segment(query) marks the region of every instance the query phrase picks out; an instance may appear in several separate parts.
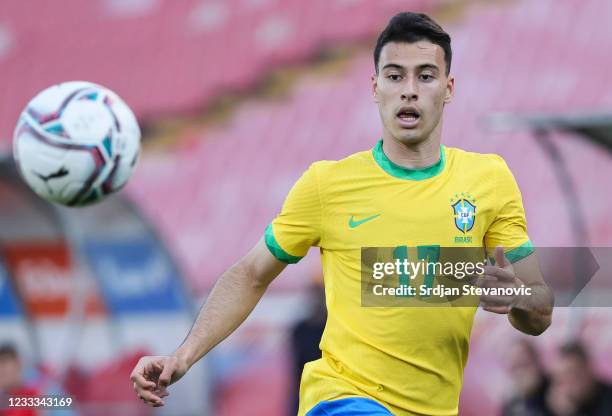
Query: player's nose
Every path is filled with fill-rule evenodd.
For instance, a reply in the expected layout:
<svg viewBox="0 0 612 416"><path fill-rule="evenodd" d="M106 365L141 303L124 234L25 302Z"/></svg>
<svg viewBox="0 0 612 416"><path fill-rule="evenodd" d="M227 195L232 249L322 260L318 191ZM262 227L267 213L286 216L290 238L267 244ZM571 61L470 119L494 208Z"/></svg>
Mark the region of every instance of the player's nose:
<svg viewBox="0 0 612 416"><path fill-rule="evenodd" d="M401 97L402 101L414 101L418 100L418 84L413 77L406 77L402 86Z"/></svg>

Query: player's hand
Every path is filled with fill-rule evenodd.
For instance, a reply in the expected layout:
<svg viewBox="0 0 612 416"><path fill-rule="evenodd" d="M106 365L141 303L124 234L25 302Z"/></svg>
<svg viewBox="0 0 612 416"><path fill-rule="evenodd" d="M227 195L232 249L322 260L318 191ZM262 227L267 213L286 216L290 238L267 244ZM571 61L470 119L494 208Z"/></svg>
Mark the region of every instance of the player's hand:
<svg viewBox="0 0 612 416"><path fill-rule="evenodd" d="M477 279L476 286L484 288L511 288L520 287L521 283L517 277L511 264L505 256L503 247L497 246L495 252L495 265L487 265L484 271L484 275ZM508 314L515 303L517 299L517 295L483 295L479 296L481 304L484 310L495 313L502 314Z"/></svg>
<svg viewBox="0 0 612 416"><path fill-rule="evenodd" d="M132 372L130 377L133 382L133 387L139 398L143 400L145 404L155 407L159 407L164 405L163 398L169 395L167 388L170 384L174 383L180 379L187 371L188 367L185 361L175 356L145 356L140 359Z"/></svg>

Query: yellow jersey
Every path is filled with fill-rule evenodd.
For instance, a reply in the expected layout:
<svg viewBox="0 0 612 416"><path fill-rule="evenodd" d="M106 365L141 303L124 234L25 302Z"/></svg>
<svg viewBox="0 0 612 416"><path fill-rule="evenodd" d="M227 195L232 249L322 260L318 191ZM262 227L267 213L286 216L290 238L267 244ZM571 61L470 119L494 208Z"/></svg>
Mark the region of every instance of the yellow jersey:
<svg viewBox="0 0 612 416"><path fill-rule="evenodd" d="M305 366L300 389L300 416L304 415L319 402L357 396L374 399L396 415L456 415L476 307L362 307L362 247L481 246L490 251L501 245L510 261L515 262L530 254L533 250L527 234L525 216L519 189L513 176L503 159L497 155L472 153L441 145L439 161L431 167L413 170L396 165L383 154L382 139L372 150L357 153L339 161L320 161L312 164L290 191L280 213L266 229L265 242L274 256L285 263L296 263L313 245L321 249L328 318L321 342L322 358Z"/></svg>

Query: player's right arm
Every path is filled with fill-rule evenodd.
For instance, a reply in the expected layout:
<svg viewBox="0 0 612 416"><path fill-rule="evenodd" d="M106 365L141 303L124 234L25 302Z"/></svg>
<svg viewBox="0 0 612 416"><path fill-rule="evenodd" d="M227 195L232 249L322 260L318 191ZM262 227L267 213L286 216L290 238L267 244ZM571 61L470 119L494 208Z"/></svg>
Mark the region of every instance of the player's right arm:
<svg viewBox="0 0 612 416"><path fill-rule="evenodd" d="M320 245L322 230L322 200L319 190L319 181L316 169L317 164L313 164L294 185L286 199L281 212L267 228L263 239L244 257L223 274L219 279L201 310L188 336L180 347L170 356L143 357L133 371L131 377L137 394L148 404L155 406L163 406L163 397L168 395L166 387L181 378L193 364L234 331L246 318L254 308L270 283L289 263L296 263L308 252L309 247Z"/></svg>
<svg viewBox="0 0 612 416"><path fill-rule="evenodd" d="M268 286L287 264L274 257L262 238L249 253L221 275L202 308L189 334L180 347L170 356L147 356L141 358L131 374L135 391L145 403L156 407L164 405L163 398L168 395L166 388L181 378L193 364L199 360L215 346L232 333L249 315L261 298Z"/></svg>

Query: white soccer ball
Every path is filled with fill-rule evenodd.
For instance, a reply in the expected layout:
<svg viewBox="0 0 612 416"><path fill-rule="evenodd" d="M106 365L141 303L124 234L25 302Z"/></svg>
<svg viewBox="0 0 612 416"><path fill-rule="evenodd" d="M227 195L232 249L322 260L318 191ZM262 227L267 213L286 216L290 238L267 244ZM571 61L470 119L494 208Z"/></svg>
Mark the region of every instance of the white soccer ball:
<svg viewBox="0 0 612 416"><path fill-rule="evenodd" d="M140 152L140 130L133 112L115 93L101 86L89 82L75 81L55 85L42 91L31 100L21 114L14 133L13 151L18 168L24 180L36 194L47 200L69 206L82 206L101 201L104 197L118 190L126 184L132 173Z"/></svg>

